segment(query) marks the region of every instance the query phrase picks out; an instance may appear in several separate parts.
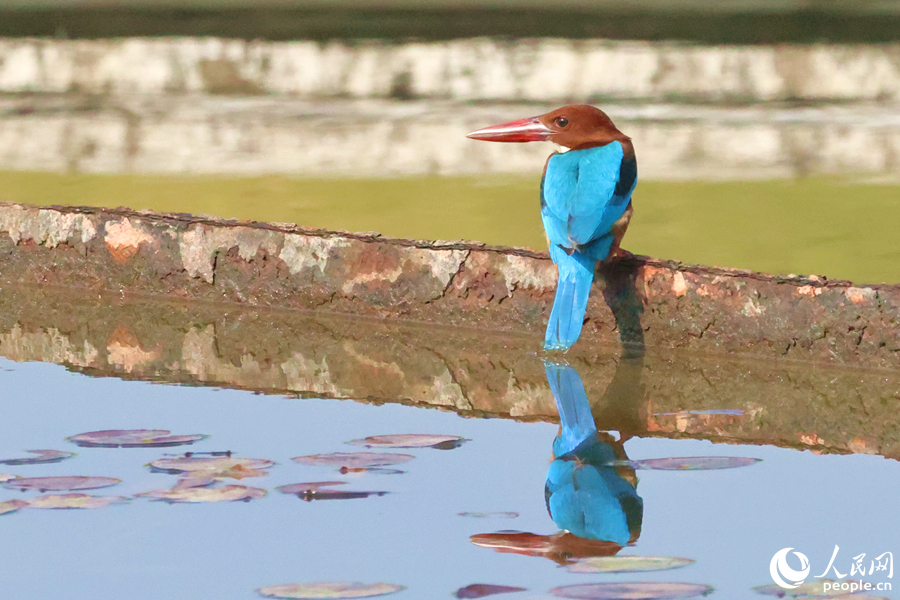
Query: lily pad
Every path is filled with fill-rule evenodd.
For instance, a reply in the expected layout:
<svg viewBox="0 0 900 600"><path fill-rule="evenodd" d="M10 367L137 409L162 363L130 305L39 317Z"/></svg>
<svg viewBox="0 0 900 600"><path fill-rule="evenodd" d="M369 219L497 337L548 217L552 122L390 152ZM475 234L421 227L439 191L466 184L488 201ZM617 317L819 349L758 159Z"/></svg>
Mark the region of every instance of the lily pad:
<svg viewBox="0 0 900 600"><path fill-rule="evenodd" d="M228 485L218 488L192 487L178 487L170 489L147 492L135 495L139 497L143 497L158 501L164 501L170 503L201 503L231 501L247 501L264 497L267 492L263 489L239 485Z"/></svg>
<svg viewBox="0 0 900 600"><path fill-rule="evenodd" d="M15 478L5 482L4 486L11 489L49 491L62 491L92 489L107 487L120 483L121 479L105 477L71 476L55 477Z"/></svg>
<svg viewBox="0 0 900 600"><path fill-rule="evenodd" d="M472 584L454 592L456 597L462 599L469 599L480 598L492 595L517 592L526 591L526 588L513 587L487 584Z"/></svg>
<svg viewBox="0 0 900 600"><path fill-rule="evenodd" d="M43 495L29 501L29 508L48 509L77 509L100 508L106 507L115 504L129 503L129 499L124 497L102 497L76 493L69 494Z"/></svg>
<svg viewBox="0 0 900 600"><path fill-rule="evenodd" d="M238 458L227 456L184 456L180 457L160 459L149 464L153 472L162 472L170 474L178 474L189 473L192 478L202 478L207 477L240 479L250 477L258 477L268 475L265 470L274 465L273 461L262 459Z"/></svg>
<svg viewBox="0 0 900 600"><path fill-rule="evenodd" d="M695 561L688 559L669 557L619 556L598 557L585 558L569 565L568 570L572 572L585 573L629 573L659 571L684 567L694 563Z"/></svg>
<svg viewBox="0 0 900 600"><path fill-rule="evenodd" d="M0 460L0 464L16 466L56 463L76 455L74 453L55 450L27 450L26 452L39 455L36 457L28 458L10 459Z"/></svg>
<svg viewBox="0 0 900 600"><path fill-rule="evenodd" d="M559 597L578 600L663 600L689 598L707 594L713 590L710 586L680 582L635 582L633 583L598 583L564 586L551 589L550 593Z"/></svg>
<svg viewBox="0 0 900 600"><path fill-rule="evenodd" d="M364 598L385 595L404 590L406 586L384 583L367 584L356 582L318 582L312 583L283 585L268 587L257 590L262 596L283 599L339 599Z"/></svg>
<svg viewBox="0 0 900 600"><path fill-rule="evenodd" d="M394 448L418 448L429 447L437 449L451 449L459 447L467 439L457 436L421 434L397 434L395 435L385 435L371 436L363 439L353 440L347 443L353 445L369 447Z"/></svg>
<svg viewBox="0 0 900 600"><path fill-rule="evenodd" d="M126 448L151 447L168 447L191 444L209 437L201 434L179 435L173 435L167 430L152 430L138 429L136 430L106 430L83 433L72 436L66 439L81 447Z"/></svg>
<svg viewBox="0 0 900 600"><path fill-rule="evenodd" d="M307 492L313 492L318 491L324 488L339 485L343 485L347 483L342 481L327 481L323 482L310 482L293 484L277 487L276 489L281 492L287 494L295 494Z"/></svg>
<svg viewBox="0 0 900 600"><path fill-rule="evenodd" d="M829 591L824 591L824 583L832 584L839 583L832 579L821 579L800 584L795 588L788 590L774 584L765 585L752 588L757 593L795 600L802 600L825 599L838 597L842 599L846 598L856 600L875 600L872 596L858 592L851 595L847 590L834 589L831 584Z"/></svg>
<svg viewBox="0 0 900 600"><path fill-rule="evenodd" d="M345 491L324 489L332 486L345 484L347 482L312 482L310 483L301 483L282 486L275 488L282 493L297 495L300 499L310 502L314 500L328 500L351 499L365 498L371 496L383 496L389 492L383 491Z"/></svg>
<svg viewBox="0 0 900 600"><path fill-rule="evenodd" d="M762 460L757 458L720 456L711 456L709 457L686 457L651 459L631 461L621 461L616 463L617 465L628 466L634 469L655 470L715 470L749 466Z"/></svg>
<svg viewBox="0 0 900 600"><path fill-rule="evenodd" d="M29 503L21 500L14 499L8 501L0 502L0 515L3 515L12 512L16 511L29 505Z"/></svg>
<svg viewBox="0 0 900 600"><path fill-rule="evenodd" d="M520 513L514 512L462 512L457 514L459 516L473 518L497 518L512 519L518 517Z"/></svg>
<svg viewBox="0 0 900 600"><path fill-rule="evenodd" d="M359 452L355 453L337 453L301 456L290 459L301 464L317 466L332 466L347 470L362 469L400 464L415 458L414 455L394 453Z"/></svg>

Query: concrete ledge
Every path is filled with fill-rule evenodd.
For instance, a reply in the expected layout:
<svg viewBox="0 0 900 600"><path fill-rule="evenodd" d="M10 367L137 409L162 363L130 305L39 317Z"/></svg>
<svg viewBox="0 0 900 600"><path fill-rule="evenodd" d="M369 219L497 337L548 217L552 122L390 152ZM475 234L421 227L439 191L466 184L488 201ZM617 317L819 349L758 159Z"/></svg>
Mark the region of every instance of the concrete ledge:
<svg viewBox="0 0 900 600"><path fill-rule="evenodd" d="M0 39L0 92L119 94L133 93L284 94L307 99L340 98L446 99L467 101L568 103L573 102L650 101L731 102L900 100L900 44L851 45L698 46L669 42L643 42L549 38L508 41L483 38L417 43L313 41L268 42L210 38L131 38L111 40Z"/></svg>
<svg viewBox="0 0 900 600"><path fill-rule="evenodd" d="M54 287L141 296L374 317L380 319L466 327L529 336L529 349L538 351L557 281L554 267L546 255L517 249L488 247L462 242L430 242L384 238L377 234L355 234L321 231L283 224L242 223L189 216L84 208L53 208L0 204L0 285ZM650 347L708 353L750 355L887 369L900 369L900 286L861 286L816 277L772 276L744 271L691 266L639 257L612 263L598 271L583 335L570 356L603 356L624 346L626 356Z"/></svg>
<svg viewBox="0 0 900 600"><path fill-rule="evenodd" d="M393 402L453 411L465 416L490 416L523 420L556 421L556 408L543 371L537 336L498 333L482 328L423 326L405 321L341 317L324 312L304 313L227 303L185 302L98 291L3 285L0 289L0 356L17 361L50 361L87 374L193 385L222 386L297 397L347 398L373 403ZM772 444L827 453L868 453L900 459L900 374L896 371L878 371L820 366L784 359L750 360L718 356L714 362L692 353L651 350L642 358L618 358L608 349L593 356L577 346L567 359L581 373L599 428L617 430L623 435L710 439L714 442Z"/></svg>
<svg viewBox="0 0 900 600"><path fill-rule="evenodd" d="M337 100L313 102L284 97L136 96L57 95L0 97L0 169L102 173L151 173L300 174L311 177L340 176L468 175L505 172L538 175L551 149L548 144L487 144L467 139L463 134L487 125L545 112L555 105L476 105L439 101ZM673 105L604 106L620 128L634 139L642 179L775 179L830 174L896 179L900 176L900 104L808 107L804 108L683 106Z"/></svg>

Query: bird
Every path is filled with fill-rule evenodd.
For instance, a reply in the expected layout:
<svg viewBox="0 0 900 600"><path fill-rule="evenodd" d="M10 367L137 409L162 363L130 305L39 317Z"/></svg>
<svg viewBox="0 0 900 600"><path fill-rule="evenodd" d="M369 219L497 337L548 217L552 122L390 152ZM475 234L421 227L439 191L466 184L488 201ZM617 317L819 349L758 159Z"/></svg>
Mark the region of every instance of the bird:
<svg viewBox="0 0 900 600"><path fill-rule="evenodd" d="M643 501L636 491L637 482L632 469L621 466L621 459L626 458L622 443L613 441L611 436L598 432L582 380L576 370L569 365L544 360L547 379L559 413L560 430L553 444L553 459L548 469L545 487L546 505L552 519L560 528L582 538L613 543L622 547L634 542L640 535L643 513Z"/></svg>
<svg viewBox="0 0 900 600"><path fill-rule="evenodd" d="M593 106L580 104L565 106L542 115L488 127L467 134L468 138L485 141L506 142L551 141L559 147L546 161L541 182L541 217L548 242L550 255L558 270L558 282L544 341L544 349L568 351L581 335L591 287L597 263L629 254L619 247L633 213L631 198L637 182L637 164L632 140L620 131L603 111Z"/></svg>

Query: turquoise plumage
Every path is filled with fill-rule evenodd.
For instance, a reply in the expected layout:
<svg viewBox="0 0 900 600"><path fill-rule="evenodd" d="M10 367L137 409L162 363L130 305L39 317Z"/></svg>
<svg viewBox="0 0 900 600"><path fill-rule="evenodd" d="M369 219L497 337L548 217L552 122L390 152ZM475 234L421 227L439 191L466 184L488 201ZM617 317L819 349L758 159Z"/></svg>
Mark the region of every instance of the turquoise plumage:
<svg viewBox="0 0 900 600"><path fill-rule="evenodd" d="M560 528L587 539L607 541L623 546L636 539L640 532L643 510L643 503L633 484L621 477L616 467L618 458L613 447L600 439L580 376L571 366L545 361L545 370L560 418L560 431L553 444L554 459L549 466L545 486L547 507L552 519Z"/></svg>
<svg viewBox="0 0 900 600"><path fill-rule="evenodd" d="M624 149L620 142L614 141L606 145L552 155L548 160L541 186L541 215L550 246L551 258L558 268L559 276L555 298L545 335L544 349L569 349L580 336L596 264L609 256L614 240L613 227L626 213L636 181L636 169L624 161Z"/></svg>
<svg viewBox="0 0 900 600"><path fill-rule="evenodd" d="M631 196L637 181L637 169L632 141L616 128L606 114L594 107L586 105L572 105L535 117L486 128L467 134L472 139L507 142L552 141L565 148L566 152L552 154L547 162L541 185L541 215L550 246L550 256L558 268L558 284L545 335L544 348L550 350L568 350L580 337L597 262L606 260L617 253L632 213Z"/></svg>

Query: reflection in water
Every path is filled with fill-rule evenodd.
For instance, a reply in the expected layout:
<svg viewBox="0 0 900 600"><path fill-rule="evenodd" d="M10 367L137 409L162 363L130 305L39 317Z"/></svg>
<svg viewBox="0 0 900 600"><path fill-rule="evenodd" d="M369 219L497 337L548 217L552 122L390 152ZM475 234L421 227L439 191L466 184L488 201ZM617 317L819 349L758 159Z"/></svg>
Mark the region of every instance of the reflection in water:
<svg viewBox="0 0 900 600"><path fill-rule="evenodd" d="M636 408L633 401L640 388L641 357L620 360L616 374L602 400L612 423L618 423L623 436L617 441L606 432L599 432L581 378L576 370L568 365L545 361L545 372L560 416L560 430L552 445L554 458L548 470L545 488L546 505L552 520L563 532L548 536L524 532L499 532L472 536L471 542L498 551L545 557L562 565L589 556L613 556L623 547L636 541L640 535L643 513L643 502L636 490L637 480L634 470L628 466L624 446Z"/></svg>
<svg viewBox="0 0 900 600"><path fill-rule="evenodd" d="M545 494L548 510L555 523L562 529L582 538L611 542L621 547L633 542L639 537L643 512L643 503L636 491L637 480L632 468L610 466L618 461L627 460L622 442L616 442L610 435L598 433L582 382L577 372L571 366L545 362L545 369L560 415L560 431L553 444L554 459L548 470Z"/></svg>

